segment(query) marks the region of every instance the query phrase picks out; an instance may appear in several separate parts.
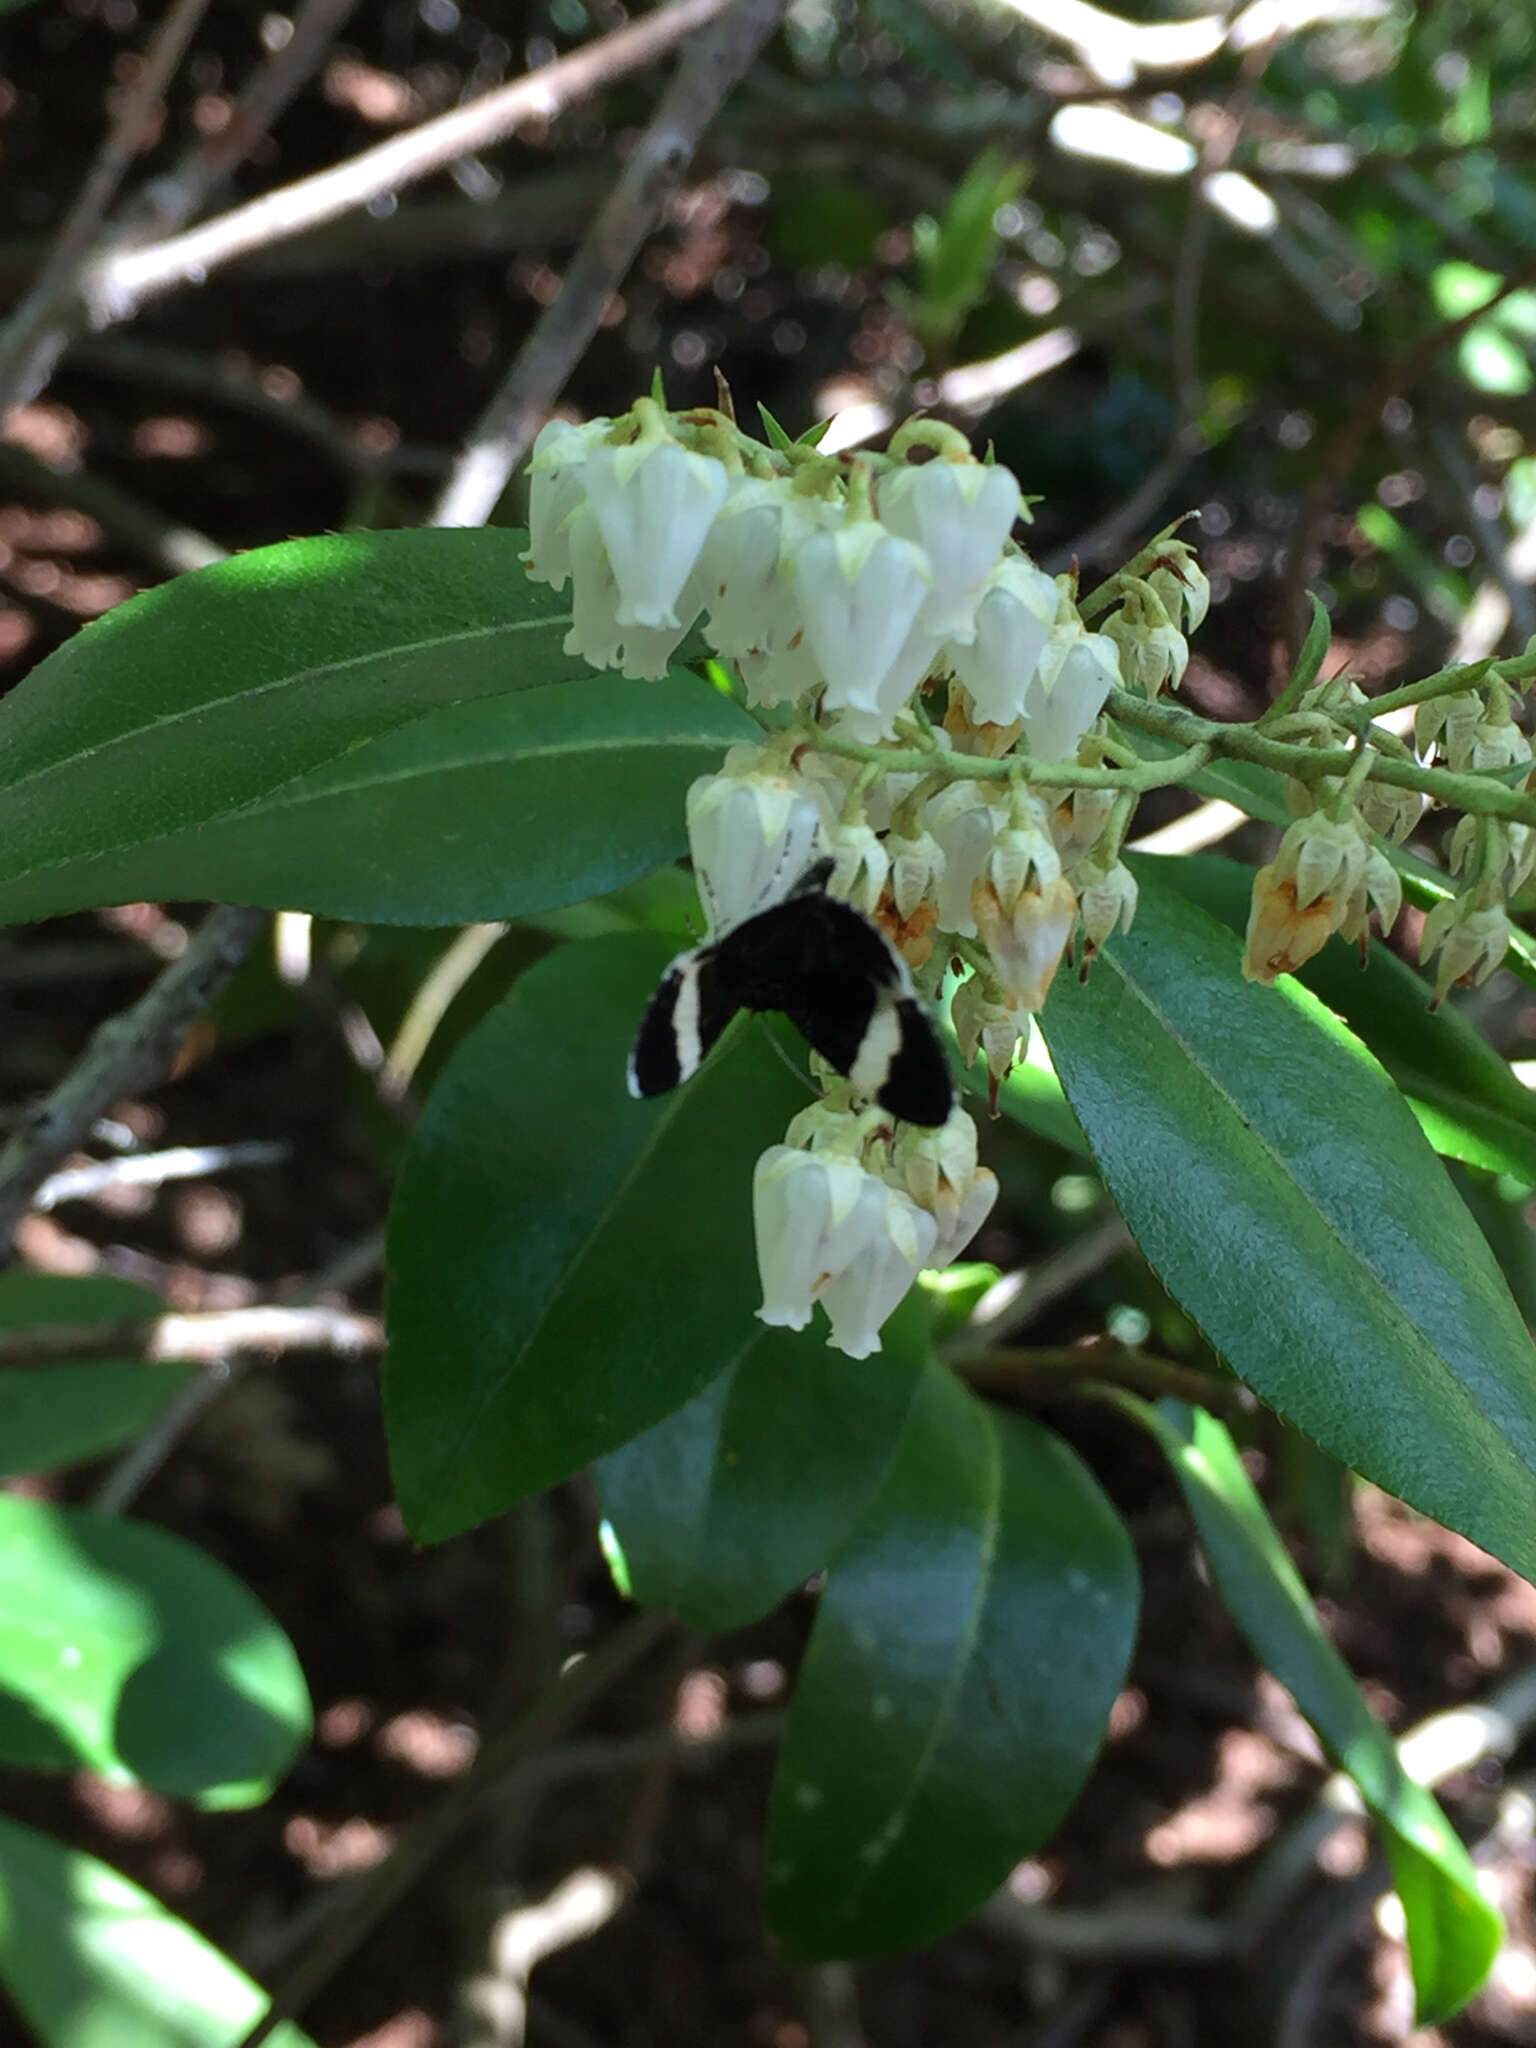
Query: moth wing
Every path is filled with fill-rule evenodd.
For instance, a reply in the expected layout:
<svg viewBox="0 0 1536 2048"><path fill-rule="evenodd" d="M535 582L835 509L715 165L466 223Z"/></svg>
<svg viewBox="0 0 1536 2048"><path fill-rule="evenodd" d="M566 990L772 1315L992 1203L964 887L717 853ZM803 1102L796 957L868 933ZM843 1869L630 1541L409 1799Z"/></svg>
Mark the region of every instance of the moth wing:
<svg viewBox="0 0 1536 2048"><path fill-rule="evenodd" d="M627 1076L630 1094L640 1099L666 1093L693 1075L740 1005L723 987L716 947L706 946L679 956L668 967L652 996L641 1021L628 1065Z"/></svg>

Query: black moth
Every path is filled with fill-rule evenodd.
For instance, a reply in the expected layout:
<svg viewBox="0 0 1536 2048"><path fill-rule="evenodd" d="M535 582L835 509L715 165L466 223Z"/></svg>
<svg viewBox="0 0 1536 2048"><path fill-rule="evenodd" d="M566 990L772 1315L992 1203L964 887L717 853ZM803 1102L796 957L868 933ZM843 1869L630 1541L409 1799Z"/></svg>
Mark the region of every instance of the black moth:
<svg viewBox="0 0 1536 2048"><path fill-rule="evenodd" d="M787 898L748 918L721 937L677 957L661 979L642 1020L628 1067L629 1091L635 1097L659 1096L690 1077L738 1010L782 1012L836 1070L893 1116L927 1127L945 1123L954 1099L948 1060L932 1019L915 990L907 966L877 927L851 905L824 893L832 861L815 862Z"/></svg>

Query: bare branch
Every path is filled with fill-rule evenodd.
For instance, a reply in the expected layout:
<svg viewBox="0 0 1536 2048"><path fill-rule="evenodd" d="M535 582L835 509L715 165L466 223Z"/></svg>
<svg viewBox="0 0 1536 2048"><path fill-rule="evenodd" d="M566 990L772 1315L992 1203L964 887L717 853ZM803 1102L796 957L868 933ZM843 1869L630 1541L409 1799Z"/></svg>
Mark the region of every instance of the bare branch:
<svg viewBox="0 0 1536 2048"><path fill-rule="evenodd" d="M0 1367L7 1368L106 1358L140 1358L153 1363L193 1362L207 1365L240 1352L326 1351L350 1356L381 1349L384 1333L379 1318L323 1306L268 1303L238 1309L127 1318L88 1324L49 1323L0 1332Z"/></svg>
<svg viewBox="0 0 1536 2048"><path fill-rule="evenodd" d="M149 299L189 283L202 283L213 270L241 255L297 235L417 181L507 137L527 122L552 120L576 100L655 59L720 12L726 0L679 0L562 58L326 170L274 191L186 232L144 248L118 251L103 258L82 282L92 325L100 328L131 317Z"/></svg>
<svg viewBox="0 0 1536 2048"><path fill-rule="evenodd" d="M44 387L72 330L68 315L81 265L154 116L154 112L208 4L208 0L175 0L153 36L139 73L125 93L98 156L33 287L0 336L0 418Z"/></svg>
<svg viewBox="0 0 1536 2048"><path fill-rule="evenodd" d="M728 92L747 70L777 23L783 0L736 0L713 34L690 46L649 124L573 260L558 296L540 317L474 429L429 523L439 526L476 526L486 521L570 371L597 330L602 313Z"/></svg>
<svg viewBox="0 0 1536 2048"><path fill-rule="evenodd" d="M26 1116L0 1155L0 1258L8 1257L16 1227L26 1213L38 1188L82 1142L96 1122L116 1101L159 1080L171 1066L188 1029L222 990L267 920L266 911L233 907L214 909L181 957L163 971L140 1001L100 1026L77 1064L44 1103Z"/></svg>

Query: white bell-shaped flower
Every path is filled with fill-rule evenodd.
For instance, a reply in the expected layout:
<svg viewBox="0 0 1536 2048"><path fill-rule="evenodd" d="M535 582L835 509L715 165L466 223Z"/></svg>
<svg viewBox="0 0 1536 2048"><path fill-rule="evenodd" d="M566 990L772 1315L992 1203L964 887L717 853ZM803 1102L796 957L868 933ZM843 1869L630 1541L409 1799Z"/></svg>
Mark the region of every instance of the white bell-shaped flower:
<svg viewBox="0 0 1536 2048"><path fill-rule="evenodd" d="M558 418L548 421L535 440L530 457L529 550L520 557L530 579L562 590L571 570L569 527L572 517L585 501L584 465L590 451L612 425L608 418L599 418L579 427Z"/></svg>
<svg viewBox="0 0 1536 2048"><path fill-rule="evenodd" d="M809 641L825 685L824 705L829 711L849 708L884 716L880 690L901 653L928 588L928 561L921 547L887 532L877 520L864 519L814 531L796 545L791 557L793 586Z"/></svg>
<svg viewBox="0 0 1536 2048"><path fill-rule="evenodd" d="M630 625L623 628L621 671L625 678L655 680L666 675L673 654L699 616L704 600L704 583L697 566L684 585L676 604L677 625L658 627Z"/></svg>
<svg viewBox="0 0 1536 2048"><path fill-rule="evenodd" d="M732 478L726 497L712 525L700 559L707 587L706 639L723 658L731 659L766 650L777 636L782 640L787 591L780 573L781 541L791 491L786 479Z"/></svg>
<svg viewBox="0 0 1536 2048"><path fill-rule="evenodd" d="M927 1262L930 1268L942 1269L954 1261L967 1247L990 1214L999 1193L999 1181L990 1169L978 1166L952 1209L936 1216L937 1236Z"/></svg>
<svg viewBox="0 0 1536 2048"><path fill-rule="evenodd" d="M974 634L965 643L952 639L947 651L951 666L969 696L978 723L1008 725L1025 714L1026 699L1057 617L1061 597L1054 579L1021 554L1009 554L996 564L987 578L974 612Z"/></svg>
<svg viewBox="0 0 1536 2048"><path fill-rule="evenodd" d="M817 1295L831 1322L830 1345L856 1359L881 1350L879 1330L910 1288L918 1273L930 1262L937 1235L935 1220L900 1191L875 1181L885 1199L879 1227L857 1257L847 1262L821 1286Z"/></svg>
<svg viewBox="0 0 1536 2048"><path fill-rule="evenodd" d="M973 898L978 934L987 948L993 971L1008 1005L1034 1013L1043 1007L1076 922L1078 909L1076 893L1060 873L1052 880L1039 879L1005 903L985 878L974 887Z"/></svg>
<svg viewBox="0 0 1536 2048"><path fill-rule="evenodd" d="M886 1177L934 1217L937 1235L928 1263L936 1268L949 1264L972 1238L994 1203L999 1188L993 1173L979 1166L975 1123L964 1109L954 1108L945 1124L933 1130L909 1127L897 1138Z"/></svg>
<svg viewBox="0 0 1536 2048"><path fill-rule="evenodd" d="M617 619L618 588L598 524L590 509L584 506L573 516L569 530L569 556L572 585L572 624L563 641L563 651L601 669L618 666L625 634Z"/></svg>
<svg viewBox="0 0 1536 2048"><path fill-rule="evenodd" d="M588 504L599 524L620 593L619 623L649 627L671 627L679 624L675 606L727 491L727 471L717 458L695 454L670 439L646 438L619 447L605 442L589 454L583 471Z"/></svg>
<svg viewBox="0 0 1536 2048"><path fill-rule="evenodd" d="M849 707L835 713L841 731L864 744L874 744L893 735L897 718L907 708L940 652L941 641L919 624L912 626L896 658L877 690L875 710Z"/></svg>
<svg viewBox="0 0 1536 2048"><path fill-rule="evenodd" d="M692 784L686 797L686 821L695 874L712 938L717 938L781 898L796 884L821 848L822 814L815 797L798 776L779 767L762 767L760 750L744 746L728 754L724 773L701 777Z"/></svg>
<svg viewBox="0 0 1536 2048"><path fill-rule="evenodd" d="M1121 682L1115 644L1103 634L1085 633L1075 619L1052 633L1024 708L1024 743L1033 759L1043 762L1070 761L1102 709L1111 689Z"/></svg>
<svg viewBox="0 0 1536 2048"><path fill-rule="evenodd" d="M881 480L878 498L880 518L891 531L922 546L929 559L933 581L918 622L937 639L968 647L976 636L975 615L979 598L1021 508L1021 492L1015 476L1000 465L939 459L901 469Z"/></svg>
<svg viewBox="0 0 1536 2048"><path fill-rule="evenodd" d="M951 1018L965 1067L971 1067L979 1049L986 1055L994 1112L998 1087L1015 1064L1020 1042L1030 1031L1030 1012L1010 1005L989 994L983 977L973 973L956 989L951 1004Z"/></svg>
<svg viewBox="0 0 1536 2048"><path fill-rule="evenodd" d="M803 1329L810 1322L814 1302L831 1278L864 1257L885 1228L889 1189L854 1159L828 1151L813 1153L777 1144L761 1154L753 1175L753 1211L757 1256L764 1301L757 1315L770 1326Z"/></svg>
<svg viewBox="0 0 1536 2048"><path fill-rule="evenodd" d="M972 905L972 888L990 858L998 831L1006 824L1006 812L989 804L972 781L956 781L935 795L925 807L925 822L944 858L944 872L938 886L939 924L946 930L968 938L977 935Z"/></svg>

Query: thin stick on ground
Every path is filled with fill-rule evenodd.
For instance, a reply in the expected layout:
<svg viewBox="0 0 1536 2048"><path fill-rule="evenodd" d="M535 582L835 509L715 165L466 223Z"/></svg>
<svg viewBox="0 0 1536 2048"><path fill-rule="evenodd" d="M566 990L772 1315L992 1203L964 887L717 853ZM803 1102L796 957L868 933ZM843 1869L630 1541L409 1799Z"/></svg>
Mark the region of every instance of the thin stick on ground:
<svg viewBox="0 0 1536 2048"><path fill-rule="evenodd" d="M153 1084L169 1071L190 1026L217 997L267 921L267 911L222 906L211 913L180 958L167 967L138 1002L100 1026L76 1065L47 1099L24 1117L0 1156L0 1262L9 1257L15 1232L40 1186L83 1141L94 1125L116 1102Z"/></svg>
<svg viewBox="0 0 1536 2048"><path fill-rule="evenodd" d="M266 248L360 208L504 140L529 122L547 123L601 87L653 61L721 12L726 0L677 0L577 51L319 173L269 193L186 232L142 248L118 251L103 259L82 282L92 325L101 328L129 318L151 299L190 283L202 283L215 269L253 250Z"/></svg>
<svg viewBox="0 0 1536 2048"><path fill-rule="evenodd" d="M783 0L738 0L711 35L692 44L572 262L558 296L542 314L475 427L429 521L436 526L478 526L488 518L570 372L597 331L602 314L728 93L746 72L777 24Z"/></svg>
<svg viewBox="0 0 1536 2048"><path fill-rule="evenodd" d="M408 1829L306 1955L276 1984L268 2011L236 2046L255 2048L310 2001L533 1751L541 1749L650 1649L673 1625L666 1616L635 1612L583 1658L567 1667L539 1700L486 1746L475 1764L437 1804Z"/></svg>

